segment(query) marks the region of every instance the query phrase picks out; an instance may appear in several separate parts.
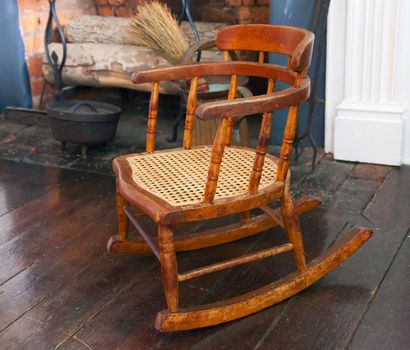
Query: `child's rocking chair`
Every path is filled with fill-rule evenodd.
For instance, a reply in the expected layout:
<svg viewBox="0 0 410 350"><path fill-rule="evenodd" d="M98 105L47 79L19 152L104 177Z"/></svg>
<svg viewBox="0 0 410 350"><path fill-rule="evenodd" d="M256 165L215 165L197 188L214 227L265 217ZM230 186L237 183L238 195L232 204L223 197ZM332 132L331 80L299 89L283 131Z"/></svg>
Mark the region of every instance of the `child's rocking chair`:
<svg viewBox="0 0 410 350"><path fill-rule="evenodd" d="M306 73L310 63L314 38L313 34L305 30L290 27L263 25L242 25L225 28L218 34L216 42L220 50L251 50L260 52L259 63L245 62L199 63L137 73L132 77L135 83L153 82L147 129L146 153L121 156L115 159L113 166L117 176L117 211L120 232L109 240L108 249L116 252L145 253L151 250L160 261L164 288L168 309L157 313L156 329L169 332L204 327L230 321L256 312L288 298L309 286L343 262L369 239L373 232L364 228L353 229L321 256L306 264L298 215L317 206L321 202L306 197L294 204L289 188L290 177L289 164L296 131L299 105L308 98L310 81ZM179 282L285 252L292 252L297 271L277 281L243 295L217 303L182 310L178 303L178 290ZM182 148L154 152L159 81L191 79ZM176 253L218 245L253 235L278 225L285 229L289 239L288 243L182 273L178 271ZM259 140L256 150L231 146L233 118L263 113ZM232 76L228 100L208 103L196 107L198 77L225 75ZM172 225L229 215L241 213L241 223L207 231L187 234L174 239ZM270 132L273 110L289 109L282 146L279 159L266 153ZM219 127L212 146L191 147L192 132L195 115L202 120L219 119ZM268 82L267 93L261 96L235 99L238 75L266 78ZM146 233L137 220L137 215L147 215L158 224L158 244ZM264 51L288 55L288 67L262 63ZM145 241L129 241L127 235L129 219L136 227ZM286 89L275 91L276 80L288 84ZM250 216L250 210L260 208L263 213L257 216ZM267 205L280 200L280 209L274 210ZM134 215L129 209L129 204L140 211Z"/></svg>

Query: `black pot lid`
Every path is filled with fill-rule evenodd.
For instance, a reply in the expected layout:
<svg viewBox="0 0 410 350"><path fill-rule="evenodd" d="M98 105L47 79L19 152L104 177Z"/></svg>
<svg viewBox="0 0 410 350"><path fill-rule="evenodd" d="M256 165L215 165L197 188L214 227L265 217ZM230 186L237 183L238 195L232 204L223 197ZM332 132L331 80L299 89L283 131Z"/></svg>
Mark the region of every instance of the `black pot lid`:
<svg viewBox="0 0 410 350"><path fill-rule="evenodd" d="M49 117L63 120L85 122L105 122L117 120L122 112L121 108L115 105L101 102L80 100L65 100L63 101L56 101L52 102L47 105L47 113Z"/></svg>

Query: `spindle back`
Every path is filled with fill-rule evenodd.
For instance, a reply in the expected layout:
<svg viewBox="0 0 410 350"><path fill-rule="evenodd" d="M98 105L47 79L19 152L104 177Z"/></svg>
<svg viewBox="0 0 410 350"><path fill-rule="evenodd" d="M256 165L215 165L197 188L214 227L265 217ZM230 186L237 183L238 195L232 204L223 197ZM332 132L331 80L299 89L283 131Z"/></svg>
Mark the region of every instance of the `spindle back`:
<svg viewBox="0 0 410 350"><path fill-rule="evenodd" d="M190 87L187 103L187 111L183 144L183 149L190 149L192 142L192 132L195 115L201 119L220 119L219 126L214 142L204 194L204 203L211 203L215 196L220 169L225 147L231 144L233 119L237 116L250 115L263 113L260 133L253 166L249 180L248 191L251 195L257 193L263 169L269 139L272 120L272 111L285 108L289 109L281 150L277 174L277 180L285 182L288 171L293 142L296 134L298 111L299 104L308 98L310 83L306 73L310 63L314 35L306 30L291 27L260 25L228 26L218 34L216 42L219 48L225 50L252 50L259 51L259 63L245 62L202 63L178 66L137 73L133 75L133 82L138 83L153 82L153 87L149 111L147 135L147 153L154 153L156 118L158 111L158 81L190 79ZM197 107L197 99L198 79L202 77L223 75L230 76L231 82L227 101L210 102ZM267 78L268 83L267 92L263 95L236 99L237 79L239 75ZM289 55L289 67L263 63L263 56L265 52L274 52ZM280 91L275 91L276 80L286 83L291 87Z"/></svg>

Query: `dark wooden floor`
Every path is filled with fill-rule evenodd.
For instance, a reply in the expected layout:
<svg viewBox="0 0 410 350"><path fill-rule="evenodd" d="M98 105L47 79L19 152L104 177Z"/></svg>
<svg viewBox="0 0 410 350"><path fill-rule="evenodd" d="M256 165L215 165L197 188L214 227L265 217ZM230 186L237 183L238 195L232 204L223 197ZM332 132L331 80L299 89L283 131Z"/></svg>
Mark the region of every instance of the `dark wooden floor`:
<svg viewBox="0 0 410 350"><path fill-rule="evenodd" d="M375 229L374 236L367 245L343 265L315 285L289 300L244 319L211 328L174 334L161 334L155 330L153 324L156 312L165 307L158 262L151 256L130 256L107 253L105 247L108 237L115 232L114 199L114 177L0 160L0 349L7 349L307 349L410 349L410 167L394 168L336 162L326 155L320 161L315 172L309 173L305 165L296 168L294 173L296 198L303 191L323 198L324 204L301 218L308 259L316 257L354 224L367 225ZM291 260L284 255L183 283L182 289L182 305L190 305L208 302L258 287L294 269ZM258 236L225 246L179 255L181 270L249 252L285 240L281 230L275 229Z"/></svg>

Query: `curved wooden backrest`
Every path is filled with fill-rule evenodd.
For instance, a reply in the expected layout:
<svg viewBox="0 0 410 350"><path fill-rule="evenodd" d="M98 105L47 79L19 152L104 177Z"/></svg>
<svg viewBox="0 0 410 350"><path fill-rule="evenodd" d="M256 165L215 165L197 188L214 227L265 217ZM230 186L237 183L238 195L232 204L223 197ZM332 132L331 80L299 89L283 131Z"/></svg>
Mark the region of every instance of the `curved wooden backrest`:
<svg viewBox="0 0 410 350"><path fill-rule="evenodd" d="M301 72L310 66L314 39L314 34L309 31L295 27L258 24L250 24L248 25L236 25L227 27L218 32L216 40L216 44L219 49L227 51L236 50L245 50L277 53L286 55L290 57L289 66L293 71Z"/></svg>

